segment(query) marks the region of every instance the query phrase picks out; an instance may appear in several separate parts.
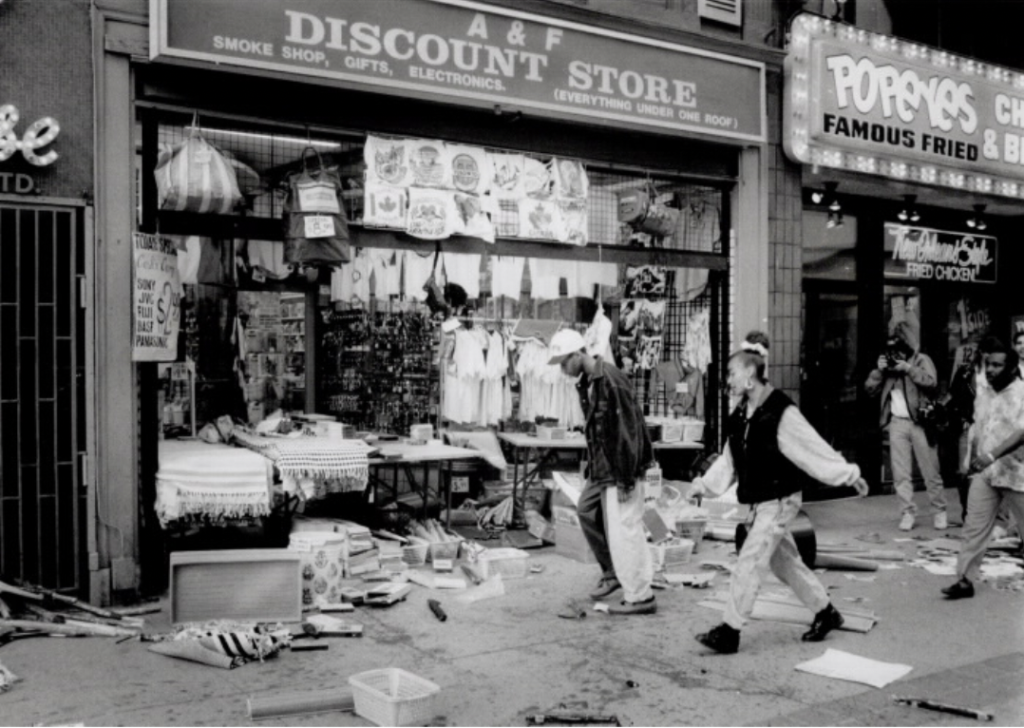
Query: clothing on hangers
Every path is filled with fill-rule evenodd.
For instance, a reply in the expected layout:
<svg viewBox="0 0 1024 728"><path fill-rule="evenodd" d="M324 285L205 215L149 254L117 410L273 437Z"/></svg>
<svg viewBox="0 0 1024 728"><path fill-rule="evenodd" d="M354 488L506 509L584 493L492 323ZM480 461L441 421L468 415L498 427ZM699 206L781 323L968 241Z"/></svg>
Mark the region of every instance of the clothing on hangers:
<svg viewBox="0 0 1024 728"><path fill-rule="evenodd" d="M524 257L510 256L491 256L492 266L491 284L493 297L497 298L503 295L513 299L519 299L522 288L523 272L526 261Z"/></svg>
<svg viewBox="0 0 1024 728"><path fill-rule="evenodd" d="M430 251L423 254L410 250L405 253L403 264L404 268L404 277L403 290L405 299L422 301L426 299L426 294L423 287L432 272L435 252ZM444 285L443 269L439 262L435 277L439 285Z"/></svg>
<svg viewBox="0 0 1024 728"><path fill-rule="evenodd" d="M531 297L535 299L547 300L560 298L559 287L560 279L568 275L559 261L545 259L529 258L531 282Z"/></svg>
<svg viewBox="0 0 1024 728"><path fill-rule="evenodd" d="M442 252L442 258L447 282L461 285L466 292L468 298L473 299L480 298L480 279L481 253L460 253Z"/></svg>

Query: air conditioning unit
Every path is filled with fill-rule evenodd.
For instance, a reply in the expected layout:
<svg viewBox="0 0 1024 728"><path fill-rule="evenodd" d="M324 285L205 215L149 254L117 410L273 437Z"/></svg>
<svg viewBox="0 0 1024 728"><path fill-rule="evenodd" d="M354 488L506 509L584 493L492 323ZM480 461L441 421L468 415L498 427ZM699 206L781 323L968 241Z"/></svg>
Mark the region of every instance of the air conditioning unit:
<svg viewBox="0 0 1024 728"><path fill-rule="evenodd" d="M711 20L738 27L742 27L742 0L698 0L698 14L700 18Z"/></svg>

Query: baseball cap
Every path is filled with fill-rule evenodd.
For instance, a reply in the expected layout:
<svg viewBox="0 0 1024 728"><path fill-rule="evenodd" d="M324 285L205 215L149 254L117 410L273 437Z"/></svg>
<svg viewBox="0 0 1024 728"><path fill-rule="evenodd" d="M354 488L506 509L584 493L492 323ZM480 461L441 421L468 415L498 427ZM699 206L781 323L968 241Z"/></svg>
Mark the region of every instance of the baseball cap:
<svg viewBox="0 0 1024 728"><path fill-rule="evenodd" d="M560 364L570 355L574 353L585 349L585 342L582 335L576 331L571 329L562 329L555 333L552 338L549 350L550 356L548 364L553 365Z"/></svg>

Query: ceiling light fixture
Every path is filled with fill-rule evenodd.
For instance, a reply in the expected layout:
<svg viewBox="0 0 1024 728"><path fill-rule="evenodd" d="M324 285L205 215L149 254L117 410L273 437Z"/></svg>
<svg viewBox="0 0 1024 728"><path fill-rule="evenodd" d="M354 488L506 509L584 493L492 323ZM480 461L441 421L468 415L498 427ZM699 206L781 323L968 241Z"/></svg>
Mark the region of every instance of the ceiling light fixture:
<svg viewBox="0 0 1024 728"><path fill-rule="evenodd" d="M901 222L911 222L915 223L920 221L921 217L916 207L916 195L908 194L903 196L905 201L903 209L897 214L897 219Z"/></svg>
<svg viewBox="0 0 1024 728"><path fill-rule="evenodd" d="M972 229L983 231L987 229L987 224L984 218L984 213L986 208L986 204L974 204L973 207L975 212L973 216L966 221L967 226Z"/></svg>

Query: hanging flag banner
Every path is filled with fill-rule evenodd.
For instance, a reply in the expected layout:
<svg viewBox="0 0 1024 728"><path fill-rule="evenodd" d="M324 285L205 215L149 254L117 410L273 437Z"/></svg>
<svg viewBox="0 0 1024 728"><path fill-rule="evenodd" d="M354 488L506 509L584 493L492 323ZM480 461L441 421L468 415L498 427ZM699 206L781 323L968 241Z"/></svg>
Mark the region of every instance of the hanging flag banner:
<svg viewBox="0 0 1024 728"><path fill-rule="evenodd" d="M133 255L133 310L132 361L149 362L174 361L177 357L180 322L180 302L182 291L178 269L176 245L172 239L162 236L139 233L133 233L132 239Z"/></svg>
<svg viewBox="0 0 1024 728"><path fill-rule="evenodd" d="M888 223L885 227L885 250L891 251L891 260L886 262L885 275L918 280L931 280L970 283L996 283L997 241L995 237L952 232Z"/></svg>
<svg viewBox="0 0 1024 728"><path fill-rule="evenodd" d="M580 117L757 142L766 141L764 63L467 0L213 0L151 0L150 59L208 62L222 68L259 69L408 97L448 97L458 103L515 110L532 109L547 115Z"/></svg>

